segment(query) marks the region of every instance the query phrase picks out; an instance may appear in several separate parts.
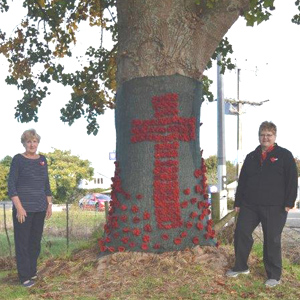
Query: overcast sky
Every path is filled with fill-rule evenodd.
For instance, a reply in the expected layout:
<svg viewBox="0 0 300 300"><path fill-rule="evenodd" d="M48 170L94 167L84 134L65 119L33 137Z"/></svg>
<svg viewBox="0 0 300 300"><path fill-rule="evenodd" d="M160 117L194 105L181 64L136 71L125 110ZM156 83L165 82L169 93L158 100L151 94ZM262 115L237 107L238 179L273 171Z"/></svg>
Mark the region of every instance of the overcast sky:
<svg viewBox="0 0 300 300"><path fill-rule="evenodd" d="M259 102L267 99L271 100L260 106L244 106L245 112L242 116L242 138L243 154L245 155L254 149L258 144L258 127L264 121L273 121L278 127L277 143L288 149L296 156L300 157L300 143L297 137L300 128L299 117L300 107L299 84L299 77L300 63L299 59L300 47L300 26L292 23L291 18L297 11L293 1L275 1L276 9L269 20L255 27L245 27L245 21L241 18L232 26L227 35L232 44L237 65L241 69L240 94L240 100L255 101ZM200 142L206 157L212 154L217 154L217 103L204 103L201 110L202 122ZM234 115L225 117L226 154L227 160L235 161L237 154L237 119ZM236 71L226 72L224 79L224 98L237 98L237 76ZM217 75L215 69L208 74L216 82Z"/></svg>
<svg viewBox="0 0 300 300"><path fill-rule="evenodd" d="M245 114L243 114L243 150L245 155L258 145L258 128L261 122L271 119L278 127L278 144L291 150L294 155L300 157L300 144L297 136L300 126L298 117L300 112L299 80L300 26L291 23L291 17L297 12L293 1L275 1L276 8L270 21L264 23L254 28L245 26L245 22L242 18L232 26L227 35L235 51L232 57L241 70L240 93L240 100L256 101L271 100L263 105L258 107L245 106ZM70 89L56 84L51 85L51 95L43 103L40 109L38 123L20 124L14 118L14 108L21 95L14 86L7 86L4 81L7 74L7 62L0 56L0 76L1 100L0 121L2 136L0 151L0 160L7 155L11 156L24 151L19 139L23 131L29 128L35 128L42 137L39 150L43 152L50 152L54 148L65 150L71 150L72 154L77 155L81 158L90 160L95 169L108 177L112 177L114 169L113 161L109 160L109 153L115 150L114 111L107 111L104 116L99 116L100 130L96 137L86 134L86 123L84 119L77 121L70 127L60 121L60 110L70 97ZM201 147L204 151L204 158L217 153L217 108L216 103L203 103L201 111L201 118L202 124L200 134ZM236 133L237 121L235 116L225 116L226 160L235 161L237 156ZM224 77L224 98L236 98L236 90L237 78L235 70L226 73ZM14 18L5 19L1 16L0 27L17 22L20 11L14 13ZM89 41L96 41L95 32L81 30L82 34L88 37ZM207 74L216 82L217 75L215 67ZM216 85L212 88L216 96ZM78 45L84 47L84 43Z"/></svg>

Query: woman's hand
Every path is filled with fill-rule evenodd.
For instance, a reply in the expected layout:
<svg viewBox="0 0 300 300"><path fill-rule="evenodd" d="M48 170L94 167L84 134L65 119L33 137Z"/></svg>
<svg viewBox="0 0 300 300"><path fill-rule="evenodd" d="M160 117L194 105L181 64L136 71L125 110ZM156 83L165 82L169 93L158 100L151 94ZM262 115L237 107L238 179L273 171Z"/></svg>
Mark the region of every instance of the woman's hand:
<svg viewBox="0 0 300 300"><path fill-rule="evenodd" d="M21 205L18 209L17 207L17 212L16 217L19 223L21 223L25 222L25 218L27 217L27 214L25 210Z"/></svg>
<svg viewBox="0 0 300 300"><path fill-rule="evenodd" d="M234 208L236 213L239 213L240 209L240 207L236 207Z"/></svg>
<svg viewBox="0 0 300 300"><path fill-rule="evenodd" d="M16 208L17 212L16 217L18 221L18 222L22 223L25 222L25 218L27 217L27 213L23 207L20 200L18 196L14 196L11 198Z"/></svg>
<svg viewBox="0 0 300 300"><path fill-rule="evenodd" d="M53 203L49 204L48 205L46 213L46 219L49 219L52 215L52 204Z"/></svg>

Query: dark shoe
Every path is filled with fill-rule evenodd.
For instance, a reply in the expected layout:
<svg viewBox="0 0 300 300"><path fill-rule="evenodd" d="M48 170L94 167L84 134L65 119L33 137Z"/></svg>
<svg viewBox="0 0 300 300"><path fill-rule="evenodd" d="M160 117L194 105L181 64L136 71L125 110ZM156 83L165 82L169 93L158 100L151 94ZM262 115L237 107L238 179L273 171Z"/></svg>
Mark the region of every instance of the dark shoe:
<svg viewBox="0 0 300 300"><path fill-rule="evenodd" d="M28 280L24 282L23 281L22 285L27 288L29 288L33 286L35 284L34 281L30 280Z"/></svg>
<svg viewBox="0 0 300 300"><path fill-rule="evenodd" d="M265 286L268 287L274 287L280 284L280 280L273 279L269 279L265 282Z"/></svg>
<svg viewBox="0 0 300 300"><path fill-rule="evenodd" d="M226 276L229 277L236 277L241 274L242 274L246 275L250 273L249 269L242 271L236 271L230 270L226 272Z"/></svg>

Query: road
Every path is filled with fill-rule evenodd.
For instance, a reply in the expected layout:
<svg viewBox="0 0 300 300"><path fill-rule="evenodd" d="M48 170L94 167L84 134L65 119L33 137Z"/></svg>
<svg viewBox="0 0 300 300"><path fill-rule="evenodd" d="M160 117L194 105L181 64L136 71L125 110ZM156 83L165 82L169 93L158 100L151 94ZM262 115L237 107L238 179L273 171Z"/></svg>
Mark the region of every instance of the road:
<svg viewBox="0 0 300 300"><path fill-rule="evenodd" d="M289 211L287 220L286 225L290 227L299 228L300 230L300 209L294 209Z"/></svg>

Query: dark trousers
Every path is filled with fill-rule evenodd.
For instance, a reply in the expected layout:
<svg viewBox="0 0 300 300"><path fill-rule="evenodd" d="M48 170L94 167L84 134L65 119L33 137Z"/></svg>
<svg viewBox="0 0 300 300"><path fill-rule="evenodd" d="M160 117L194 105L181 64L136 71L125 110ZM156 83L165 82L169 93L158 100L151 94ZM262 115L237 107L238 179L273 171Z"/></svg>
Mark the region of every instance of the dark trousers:
<svg viewBox="0 0 300 300"><path fill-rule="evenodd" d="M248 269L247 261L251 251L253 243L252 233L260 222L262 226L264 240L263 249L263 260L268 279L273 279L280 280L282 269L281 240L281 236L287 217L287 213L283 207L279 206L242 206L239 213L234 236L235 260L235 265L233 269L235 271L240 271Z"/></svg>
<svg viewBox="0 0 300 300"><path fill-rule="evenodd" d="M19 278L21 283L28 280L37 273L37 261L40 253L41 247L41 240L43 231L46 212L28 212L24 223L19 223L16 217L16 212L17 211L13 210L14 237L15 243L15 247L17 267Z"/></svg>

